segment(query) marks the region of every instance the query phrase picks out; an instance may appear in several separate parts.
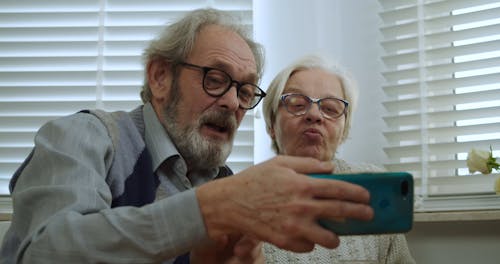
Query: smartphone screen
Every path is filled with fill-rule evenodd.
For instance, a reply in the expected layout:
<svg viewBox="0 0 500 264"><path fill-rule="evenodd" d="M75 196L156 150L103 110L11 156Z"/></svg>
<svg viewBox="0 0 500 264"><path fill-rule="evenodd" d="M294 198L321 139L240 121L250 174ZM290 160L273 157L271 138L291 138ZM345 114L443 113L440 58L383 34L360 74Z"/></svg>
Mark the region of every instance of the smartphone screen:
<svg viewBox="0 0 500 264"><path fill-rule="evenodd" d="M332 231L338 235L386 234L389 233L404 233L411 230L413 222L413 178L411 174L406 172L380 172L376 173L335 174L311 174L312 177L330 179L341 180L360 185L367 189L370 193L370 205L374 211L374 218L370 221L364 221L352 219L347 219L338 221L323 219L319 221L322 226Z"/></svg>

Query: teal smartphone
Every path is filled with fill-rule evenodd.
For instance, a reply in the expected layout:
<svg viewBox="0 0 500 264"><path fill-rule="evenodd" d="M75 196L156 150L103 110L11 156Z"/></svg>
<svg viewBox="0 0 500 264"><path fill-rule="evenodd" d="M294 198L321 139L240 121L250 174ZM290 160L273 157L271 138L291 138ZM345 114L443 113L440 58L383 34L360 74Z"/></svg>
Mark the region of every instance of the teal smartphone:
<svg viewBox="0 0 500 264"><path fill-rule="evenodd" d="M364 221L352 219L346 219L338 221L330 220L319 220L321 225L339 235L354 235L375 234L404 233L411 230L413 222L413 178L411 174L406 172L380 172L378 173L335 174L311 174L312 177L319 178L341 180L360 185L367 189L370 193L370 204L374 211L374 218L370 221Z"/></svg>

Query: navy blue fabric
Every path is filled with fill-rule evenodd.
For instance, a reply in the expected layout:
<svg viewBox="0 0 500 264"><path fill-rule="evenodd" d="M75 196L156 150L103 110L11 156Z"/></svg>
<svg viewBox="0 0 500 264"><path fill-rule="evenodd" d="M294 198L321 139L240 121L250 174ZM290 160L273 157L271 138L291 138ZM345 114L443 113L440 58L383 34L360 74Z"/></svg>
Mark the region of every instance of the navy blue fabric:
<svg viewBox="0 0 500 264"><path fill-rule="evenodd" d="M189 251L188 253L184 253L186 254L180 256L175 259L174 264L189 264L190 262L189 255Z"/></svg>
<svg viewBox="0 0 500 264"><path fill-rule="evenodd" d="M125 182L125 189L123 194L113 200L111 207L122 206L135 206L139 207L154 202L156 190L159 185L159 180L152 170L152 160L148 150L144 149L134 167L133 173L129 176L127 178Z"/></svg>
<svg viewBox="0 0 500 264"><path fill-rule="evenodd" d="M126 177L124 190L122 194L112 200L111 208L119 206L134 206L139 207L154 202L155 198L156 190L159 185L159 180L152 168L152 159L150 154L146 147L142 151L135 164L132 174ZM140 133L140 126L138 123L142 121L131 118ZM92 112L88 110L81 110L82 113L92 114ZM127 140L126 138L122 138L119 140ZM115 121L119 123L119 120ZM141 133L142 137L143 133Z"/></svg>

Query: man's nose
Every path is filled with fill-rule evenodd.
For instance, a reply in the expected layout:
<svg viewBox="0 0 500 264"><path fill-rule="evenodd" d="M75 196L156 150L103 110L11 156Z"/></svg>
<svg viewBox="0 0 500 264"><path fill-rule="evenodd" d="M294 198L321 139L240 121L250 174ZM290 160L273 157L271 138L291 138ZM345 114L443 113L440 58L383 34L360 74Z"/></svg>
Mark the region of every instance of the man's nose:
<svg viewBox="0 0 500 264"><path fill-rule="evenodd" d="M239 109L239 102L237 94L237 85L236 83L232 83L229 89L225 94L218 98L217 103L220 107L227 108L228 110L235 111Z"/></svg>

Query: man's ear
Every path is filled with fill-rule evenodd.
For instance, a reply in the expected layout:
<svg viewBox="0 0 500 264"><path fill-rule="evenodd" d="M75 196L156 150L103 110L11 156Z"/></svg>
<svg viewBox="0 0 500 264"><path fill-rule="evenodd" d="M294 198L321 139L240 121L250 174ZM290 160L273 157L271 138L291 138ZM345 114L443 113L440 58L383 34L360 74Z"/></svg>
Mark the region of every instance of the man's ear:
<svg viewBox="0 0 500 264"><path fill-rule="evenodd" d="M147 73L148 83L151 90L152 96L152 100L160 103L166 100L169 93L170 88L172 82L173 76L171 64L165 60L157 59L149 62L147 66Z"/></svg>

